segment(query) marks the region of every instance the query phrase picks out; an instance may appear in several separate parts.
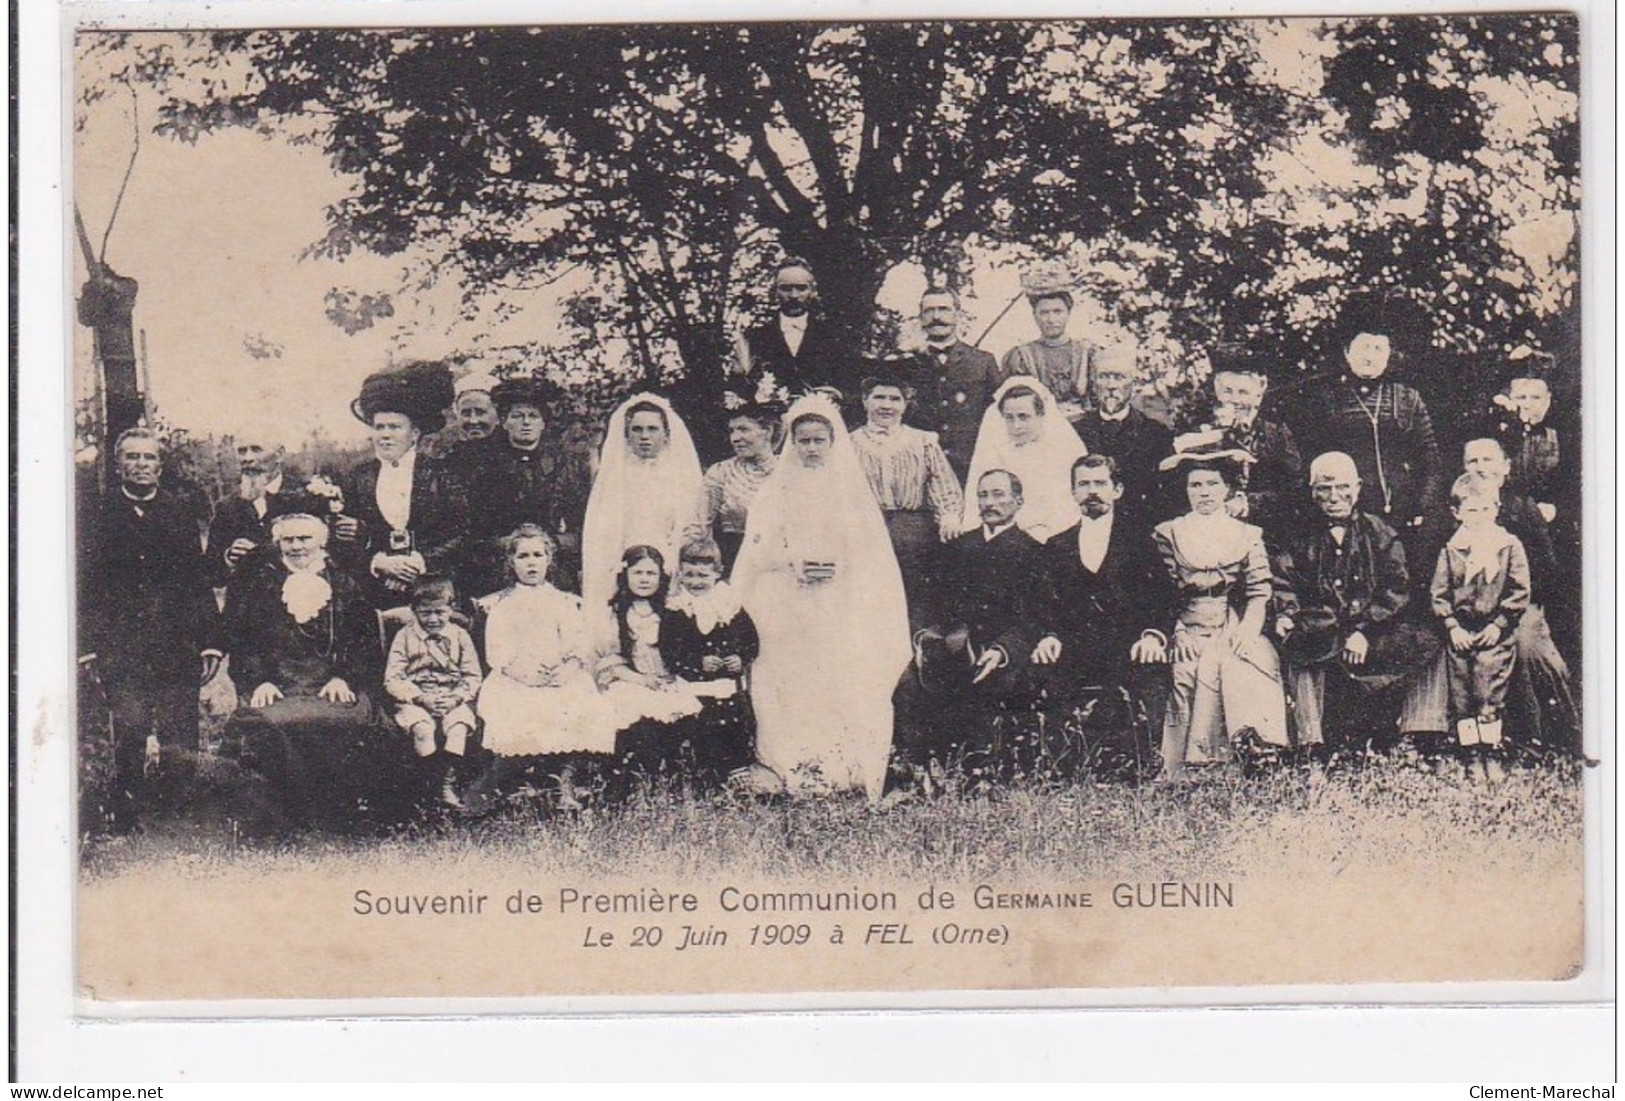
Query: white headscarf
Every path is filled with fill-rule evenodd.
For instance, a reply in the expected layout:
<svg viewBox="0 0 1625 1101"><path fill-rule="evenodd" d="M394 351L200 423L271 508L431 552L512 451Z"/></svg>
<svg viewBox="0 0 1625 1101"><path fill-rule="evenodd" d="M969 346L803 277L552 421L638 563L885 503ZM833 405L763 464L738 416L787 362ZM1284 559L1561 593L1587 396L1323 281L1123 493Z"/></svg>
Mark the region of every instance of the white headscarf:
<svg viewBox="0 0 1625 1101"><path fill-rule="evenodd" d="M687 533L698 528L702 493L702 471L690 433L667 399L646 393L633 395L618 407L609 420L598 469L588 500L583 532L583 604L591 616L604 608L615 591L615 578L625 549L636 544L653 545L665 556L667 572L675 572L678 552ZM636 458L625 436L629 408L645 403L662 410L670 439L666 448L652 460Z"/></svg>
<svg viewBox="0 0 1625 1101"><path fill-rule="evenodd" d="M1020 375L1009 378L996 390L992 404L985 410L969 470L962 523L964 530L975 530L980 522L975 490L985 472L1002 469L1011 472L1022 482L1023 506L1015 519L1019 526L1041 542L1077 522L1081 513L1071 493L1071 464L1088 453L1086 446L1063 414L1049 389L1033 376ZM1010 440L999 404L1008 391L1018 386L1029 388L1038 395L1043 414L1039 440L1018 448Z"/></svg>

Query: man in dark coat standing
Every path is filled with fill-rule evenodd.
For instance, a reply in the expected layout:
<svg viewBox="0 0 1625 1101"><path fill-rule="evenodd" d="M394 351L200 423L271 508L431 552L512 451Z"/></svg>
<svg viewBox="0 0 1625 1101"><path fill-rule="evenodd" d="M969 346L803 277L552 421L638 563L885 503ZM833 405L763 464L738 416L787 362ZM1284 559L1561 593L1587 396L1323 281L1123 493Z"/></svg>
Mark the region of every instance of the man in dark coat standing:
<svg viewBox="0 0 1625 1101"><path fill-rule="evenodd" d="M1021 483L1006 470L987 471L976 488L980 526L953 539L943 549L936 586L940 612L938 621L915 635L915 660L906 673L896 696L899 746L928 790L933 772L960 759L974 772L994 749L996 719L1029 706L1032 696L1026 660L1033 641L1030 585L1040 545L1014 522L1023 502Z"/></svg>
<svg viewBox="0 0 1625 1101"><path fill-rule="evenodd" d="M371 428L374 457L351 470L341 483L346 512L332 521L337 559L355 574L374 608L393 608L405 604L412 583L425 573L454 574L460 565L467 526L467 500L456 480L442 464L418 452L420 437L444 427L444 411L452 402L450 374L442 366L416 365L368 377L352 410Z"/></svg>
<svg viewBox="0 0 1625 1101"><path fill-rule="evenodd" d="M756 385L768 374L793 397L818 388L838 391L840 400L856 400L854 389L858 380L857 349L855 342L817 310L817 283L809 263L790 256L776 266L774 291L777 307L775 319L739 333L735 347L735 371Z"/></svg>
<svg viewBox="0 0 1625 1101"><path fill-rule="evenodd" d="M963 482L967 476L983 414L1003 378L994 356L959 340L960 304L956 293L945 287L932 287L920 299L919 320L927 342L925 348L895 368L914 389L915 396L904 419L907 425L936 433L956 476Z"/></svg>
<svg viewBox="0 0 1625 1101"><path fill-rule="evenodd" d="M114 827L122 833L133 829L146 764L164 744L195 751L199 742L199 688L218 668L216 609L197 521L192 510L160 482L163 449L151 429L133 428L120 435L114 449L119 485L107 494L81 534L83 575L79 585L82 663L93 660L105 687L113 721L115 770Z"/></svg>
<svg viewBox="0 0 1625 1101"><path fill-rule="evenodd" d="M1113 457L1124 483L1125 493L1119 507L1150 523L1164 518L1157 514L1158 464L1174 451L1172 430L1131 405L1137 373L1136 352L1129 346L1109 345L1096 349L1092 380L1094 407L1083 410L1072 423L1090 453Z"/></svg>
<svg viewBox="0 0 1625 1101"><path fill-rule="evenodd" d="M1132 515L1116 508L1126 490L1114 458L1091 454L1076 460L1071 471L1073 494L1081 512L1079 522L1049 538L1037 559L1041 598L1036 611L1039 638L1029 657L1045 686L1045 728L1042 741L1043 767L1062 776L1090 768L1107 775L1132 776L1156 759L1147 731L1160 730L1166 680L1166 637L1150 625L1172 620L1173 593L1153 551L1148 529ZM1143 705L1151 718L1141 727L1136 713ZM1078 707L1094 703L1089 715L1078 718ZM1081 720L1081 739L1070 727ZM1118 706L1100 706L1107 699Z"/></svg>
<svg viewBox="0 0 1625 1101"><path fill-rule="evenodd" d="M1293 703L1299 745L1318 755L1376 736L1379 743L1395 731L1399 700L1391 688L1412 683L1440 653L1438 635L1414 613L1406 549L1391 526L1357 507L1362 488L1356 464L1346 453L1328 452L1312 461L1309 482L1320 521L1306 525L1276 556L1275 634L1281 639L1284 673Z"/></svg>

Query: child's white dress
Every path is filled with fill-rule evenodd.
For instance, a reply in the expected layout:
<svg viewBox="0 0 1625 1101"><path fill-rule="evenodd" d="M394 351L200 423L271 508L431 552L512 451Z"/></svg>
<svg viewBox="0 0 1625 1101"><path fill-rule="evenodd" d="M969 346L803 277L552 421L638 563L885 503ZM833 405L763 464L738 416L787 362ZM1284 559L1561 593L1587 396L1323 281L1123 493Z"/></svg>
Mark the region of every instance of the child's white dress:
<svg viewBox="0 0 1625 1101"><path fill-rule="evenodd" d="M613 753L618 722L608 700L598 691L590 669L594 656L579 598L549 586L514 585L495 597L485 627L486 657L491 670L481 689L477 708L485 724L484 745L500 757L580 752Z"/></svg>

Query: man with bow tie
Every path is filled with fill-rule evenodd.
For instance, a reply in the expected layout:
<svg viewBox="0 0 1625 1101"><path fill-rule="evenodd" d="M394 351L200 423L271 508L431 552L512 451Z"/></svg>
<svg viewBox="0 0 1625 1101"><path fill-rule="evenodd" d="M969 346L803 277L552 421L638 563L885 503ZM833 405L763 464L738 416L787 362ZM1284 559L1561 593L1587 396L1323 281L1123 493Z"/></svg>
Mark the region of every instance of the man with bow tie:
<svg viewBox="0 0 1625 1101"><path fill-rule="evenodd" d="M1373 707L1397 703L1386 690L1409 682L1439 655L1438 639L1412 616L1411 581L1404 544L1390 525L1358 507L1362 485L1354 458L1341 452L1327 452L1312 461L1309 482L1319 518L1281 548L1277 556L1276 634L1282 641L1282 655L1296 716L1299 744L1319 753L1392 728L1398 716L1390 706L1385 721L1372 722Z"/></svg>
<svg viewBox="0 0 1625 1101"><path fill-rule="evenodd" d="M836 400L853 396L846 393L852 381L847 377L856 357L855 343L827 318L817 312L818 298L816 279L810 265L802 259L787 256L774 271L775 318L739 333L735 339L733 371L754 383L771 373L777 384L795 395L820 388L835 391Z"/></svg>
<svg viewBox="0 0 1625 1101"><path fill-rule="evenodd" d="M905 418L908 425L936 433L954 474L963 482L968 474L984 410L990 405L1003 376L993 355L959 340L960 303L956 293L945 287L932 287L923 294L919 304L919 322L927 343L912 359L897 366L916 393Z"/></svg>
<svg viewBox="0 0 1625 1101"><path fill-rule="evenodd" d="M106 691L114 726L115 791L112 809L114 829L124 834L134 829L145 770L164 744L195 752L199 743L199 686L214 676L222 657L213 646L218 628L209 570L193 513L161 480L163 457L161 442L153 430L139 426L123 433L113 446L119 485L108 492L97 510L80 518L83 574L79 586L81 664L94 664Z"/></svg>

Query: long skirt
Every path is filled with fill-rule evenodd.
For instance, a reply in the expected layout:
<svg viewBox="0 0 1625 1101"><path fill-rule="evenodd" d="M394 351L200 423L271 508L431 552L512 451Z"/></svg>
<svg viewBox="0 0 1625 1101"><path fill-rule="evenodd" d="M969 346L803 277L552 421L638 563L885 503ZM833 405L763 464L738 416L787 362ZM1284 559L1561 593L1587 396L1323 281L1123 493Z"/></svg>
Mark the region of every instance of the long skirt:
<svg viewBox="0 0 1625 1101"><path fill-rule="evenodd" d="M500 671L492 672L483 683L478 701L478 712L484 723L484 746L497 756L529 756L583 752L609 754L614 750L618 724L614 707L598 690L590 674L583 670L571 670L562 674L557 685L528 686Z"/></svg>
<svg viewBox="0 0 1625 1101"><path fill-rule="evenodd" d="M288 696L262 708L240 708L229 721L226 733L228 744L239 745L242 763L263 775L275 792L282 812L294 823L332 822L346 823L363 814L373 814L395 801L408 806L416 796L409 754L402 753L392 731L379 720L371 699L359 692L353 704L334 703L312 696Z"/></svg>
<svg viewBox="0 0 1625 1101"><path fill-rule="evenodd" d="M1175 661L1172 670L1172 686L1163 728L1163 755L1166 766L1228 760L1231 756L1230 738L1249 727L1268 744L1284 747L1290 745L1279 659L1273 647L1260 634L1245 638L1239 654L1231 648L1231 639L1239 629L1239 619L1223 596L1194 598L1181 615L1176 635L1199 646L1195 660Z"/></svg>

